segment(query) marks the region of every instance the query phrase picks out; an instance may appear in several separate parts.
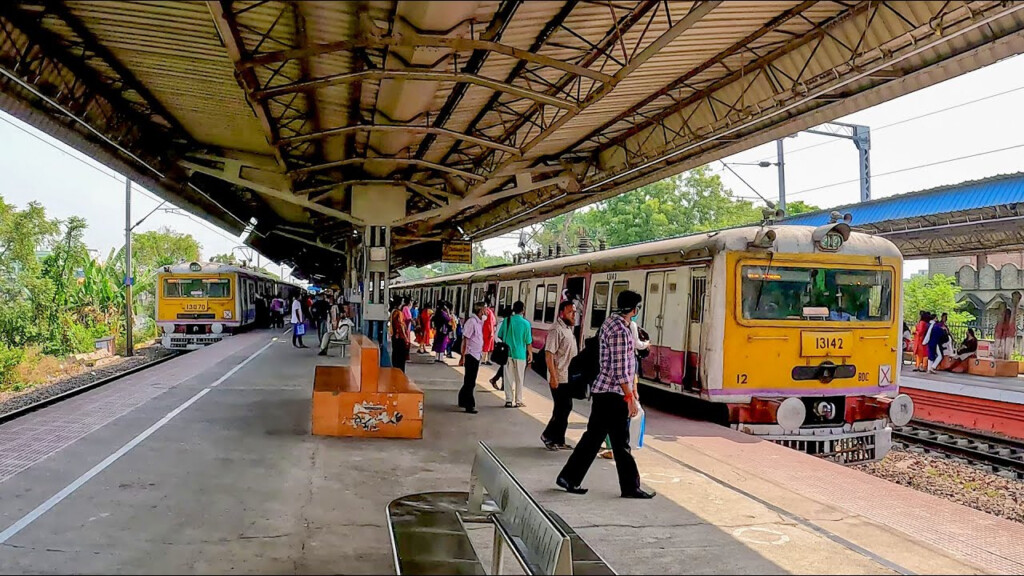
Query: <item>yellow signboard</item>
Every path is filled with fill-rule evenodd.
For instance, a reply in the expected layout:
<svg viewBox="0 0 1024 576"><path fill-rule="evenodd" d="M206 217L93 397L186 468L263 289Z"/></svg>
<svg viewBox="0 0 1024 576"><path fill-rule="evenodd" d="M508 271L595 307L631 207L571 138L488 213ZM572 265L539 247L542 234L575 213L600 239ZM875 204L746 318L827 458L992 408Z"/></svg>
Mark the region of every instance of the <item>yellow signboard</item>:
<svg viewBox="0 0 1024 576"><path fill-rule="evenodd" d="M471 264L473 259L472 241L450 241L443 243L442 252L442 262L451 263L456 263Z"/></svg>

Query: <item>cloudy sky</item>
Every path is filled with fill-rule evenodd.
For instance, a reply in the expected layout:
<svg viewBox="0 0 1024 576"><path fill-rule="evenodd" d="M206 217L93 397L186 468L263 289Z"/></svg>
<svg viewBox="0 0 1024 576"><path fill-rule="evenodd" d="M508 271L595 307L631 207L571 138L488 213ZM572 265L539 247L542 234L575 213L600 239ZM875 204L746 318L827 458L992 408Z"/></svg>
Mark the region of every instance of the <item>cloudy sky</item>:
<svg viewBox="0 0 1024 576"><path fill-rule="evenodd" d="M1024 170L1024 135L1012 128L1024 94L1024 58L1016 57L847 117L843 121L871 126L873 193L876 198L1001 174ZM124 185L122 176L0 111L0 194L6 202L22 206L32 200L43 203L51 217L83 216L90 225L84 240L102 255L123 244ZM828 207L856 202L859 196L857 153L850 141L804 134L786 140L786 172L787 198ZM143 231L167 227L194 235L202 244L204 257L233 251L242 254L240 239L180 210L159 210L147 218L137 229ZM762 195L773 200L778 196L777 169L740 164L732 167ZM775 161L774 142L725 159L726 163L749 163L764 159ZM737 196L755 198L755 193L718 162L712 166ZM133 210L136 221L160 203L143 189L133 196ZM517 234L510 233L483 243L489 252L516 251ZM921 261L908 263L907 274L925 266ZM272 271L281 272L281 267L271 265Z"/></svg>

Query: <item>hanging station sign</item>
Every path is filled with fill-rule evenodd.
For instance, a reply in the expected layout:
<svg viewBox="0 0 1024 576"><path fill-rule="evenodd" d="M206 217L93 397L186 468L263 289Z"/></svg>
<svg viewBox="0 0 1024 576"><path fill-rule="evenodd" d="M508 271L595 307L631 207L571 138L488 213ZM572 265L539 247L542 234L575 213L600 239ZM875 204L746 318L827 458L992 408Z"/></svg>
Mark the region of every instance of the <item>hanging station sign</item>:
<svg viewBox="0 0 1024 576"><path fill-rule="evenodd" d="M441 261L447 263L451 263L472 264L473 256L472 241L445 241L442 247L442 256Z"/></svg>

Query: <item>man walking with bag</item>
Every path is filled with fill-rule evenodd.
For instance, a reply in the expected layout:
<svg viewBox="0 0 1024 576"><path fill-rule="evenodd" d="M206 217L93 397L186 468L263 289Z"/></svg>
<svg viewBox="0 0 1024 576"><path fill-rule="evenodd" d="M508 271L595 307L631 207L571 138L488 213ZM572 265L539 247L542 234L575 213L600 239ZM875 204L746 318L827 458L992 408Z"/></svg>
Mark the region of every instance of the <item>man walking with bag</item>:
<svg viewBox="0 0 1024 576"><path fill-rule="evenodd" d="M560 304L558 311L558 318L547 335L545 346L545 356L549 384L554 402L552 415L540 439L547 449L553 451L561 449L568 450L573 448L565 443L565 434L568 424L568 417L572 410L573 396L569 384L569 365L579 351L573 331L575 315L575 304L571 301L565 301Z"/></svg>
<svg viewBox="0 0 1024 576"><path fill-rule="evenodd" d="M619 480L621 496L625 498L650 499L656 494L641 489L638 469L629 449L629 421L640 412L634 389L636 369L635 347L629 321L639 311L642 298L638 293L627 290L619 294L616 304L616 312L605 321L600 330L600 371L591 388L592 407L586 431L556 479L556 485L573 494L584 494L588 491L581 484L595 458L606 435L610 438Z"/></svg>

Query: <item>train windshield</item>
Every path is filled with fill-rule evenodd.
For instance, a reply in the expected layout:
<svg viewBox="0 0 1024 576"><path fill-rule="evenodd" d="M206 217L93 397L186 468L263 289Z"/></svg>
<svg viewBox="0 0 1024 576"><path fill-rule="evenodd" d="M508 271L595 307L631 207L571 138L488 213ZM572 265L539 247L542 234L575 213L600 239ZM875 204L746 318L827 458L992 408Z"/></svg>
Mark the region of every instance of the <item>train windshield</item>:
<svg viewBox="0 0 1024 576"><path fill-rule="evenodd" d="M881 322L890 320L892 304L892 273L887 270L851 269L824 267L752 266L742 266L742 308L744 318L757 320L852 321Z"/></svg>
<svg viewBox="0 0 1024 576"><path fill-rule="evenodd" d="M228 278L166 278L163 285L165 297L172 298L228 298L230 294L230 283Z"/></svg>

